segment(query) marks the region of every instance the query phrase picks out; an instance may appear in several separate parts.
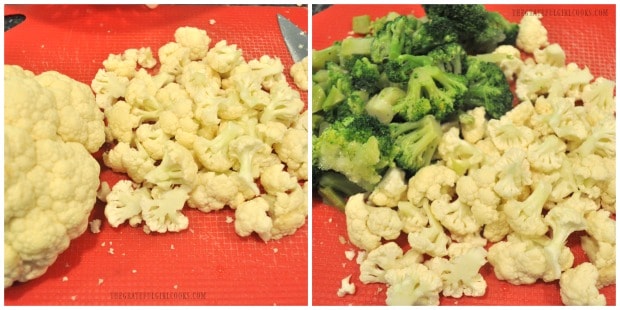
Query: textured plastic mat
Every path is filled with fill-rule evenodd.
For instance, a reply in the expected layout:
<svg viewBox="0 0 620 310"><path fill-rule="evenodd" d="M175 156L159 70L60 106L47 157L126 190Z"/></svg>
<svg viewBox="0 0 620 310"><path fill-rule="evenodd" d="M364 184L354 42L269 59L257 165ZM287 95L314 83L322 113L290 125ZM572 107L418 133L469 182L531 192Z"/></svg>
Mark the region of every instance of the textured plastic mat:
<svg viewBox="0 0 620 310"><path fill-rule="evenodd" d="M535 11L543 14L542 22L548 30L549 43L558 43L563 47L567 55L567 62L575 62L581 66L587 66L595 77L600 75L615 81L616 75L616 36L615 5L529 5L487 5L488 9L499 11L509 20L518 22L526 11ZM359 281L359 266L345 257L344 251L356 249L347 239L346 225L344 214L314 199L312 225L312 304L317 305L385 305L385 285L376 284L364 285ZM486 295L478 298L466 297L458 299L441 297L440 301L442 305L561 305L558 282L546 283L540 282L527 286L514 286L496 279L489 264L480 270L488 284ZM415 16L423 16L423 9L418 5L399 6L391 5L335 5L313 16L313 49L320 49L331 45L334 40L339 40L350 34L352 16L368 14L375 18L394 11L404 14L413 12ZM357 293L340 298L336 295L341 279L352 274L351 281L356 284ZM568 241L575 256L575 264L583 262L586 258L575 235ZM601 289L607 299L607 305L616 305L616 289L614 285Z"/></svg>
<svg viewBox="0 0 620 310"><path fill-rule="evenodd" d="M295 235L264 244L258 237L241 238L234 233L234 224L226 223L227 217L234 217L234 211L226 210L206 214L186 207L185 212L189 219L189 229L178 233L146 235L141 229L125 226L115 229L104 222L101 233L93 234L89 231L72 242L70 248L60 255L44 276L26 283L18 283L4 291L4 304L10 305L306 305L308 301L308 228L306 223ZM174 31L180 26L193 26L207 30L214 43L223 39L242 48L246 61L266 54L280 57L286 68L293 64L281 36L276 19L277 12L286 16L303 29L308 29L308 10L303 6L217 6L163 5L151 10L142 5L6 5L5 14L21 13L27 16L27 20L4 34L5 63L20 65L36 73L49 70L59 71L89 85L101 63L111 53L122 53L125 49L149 46L155 51L165 43L174 40ZM105 170L100 179L113 182L122 177ZM91 218L104 219L102 204L97 204Z"/></svg>

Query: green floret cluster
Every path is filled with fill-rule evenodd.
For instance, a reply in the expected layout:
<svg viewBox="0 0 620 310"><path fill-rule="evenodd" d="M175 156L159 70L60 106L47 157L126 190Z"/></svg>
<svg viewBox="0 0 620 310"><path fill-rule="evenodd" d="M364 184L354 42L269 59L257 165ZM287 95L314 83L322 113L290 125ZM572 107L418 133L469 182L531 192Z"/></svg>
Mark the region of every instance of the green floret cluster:
<svg viewBox="0 0 620 310"><path fill-rule="evenodd" d="M514 44L518 33L518 24L512 23L496 12L487 11L483 5L437 5L423 5L427 16L420 18L393 12L373 20L367 15L354 17L352 23L355 35L335 42L330 46L312 53L313 184L327 204L343 207L346 197L359 192L371 191L379 182L387 169L397 166L410 176L432 162L442 135L441 123L456 120L460 113L482 105L490 118L499 118L512 108L513 96L508 82L499 66L475 55L490 53L499 45Z"/></svg>

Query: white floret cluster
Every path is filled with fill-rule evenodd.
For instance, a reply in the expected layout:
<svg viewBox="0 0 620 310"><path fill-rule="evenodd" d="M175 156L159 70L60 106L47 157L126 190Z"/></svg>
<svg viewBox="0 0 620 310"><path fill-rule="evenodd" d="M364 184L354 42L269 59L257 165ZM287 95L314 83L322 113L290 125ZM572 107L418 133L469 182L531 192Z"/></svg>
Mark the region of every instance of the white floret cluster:
<svg viewBox="0 0 620 310"><path fill-rule="evenodd" d="M566 64L564 51L558 44L549 44L539 16L525 14L516 46L501 46L495 52L507 57L498 57L497 63L509 79L515 81L519 105L499 119L486 120L483 107L470 110L455 123L445 125L436 163L423 168L407 181L402 171L390 169L372 192L354 195L348 199L345 209L349 241L368 254L360 264L360 282L365 283L386 283L388 305L439 305L439 295L454 297L485 295L486 283L478 270L488 262L492 265L497 278L515 285L525 285L540 281L558 281L563 303L567 305L606 305L605 296L599 293L600 288L615 283L615 155L615 83L602 77L594 78L587 68L581 68L575 63ZM574 256L565 241L576 231L585 231L580 240L589 261L574 267ZM405 252L394 240L406 233L410 249ZM523 60L517 47L533 56Z"/></svg>
<svg viewBox="0 0 620 310"><path fill-rule="evenodd" d="M107 123L106 132L107 141L113 146L103 154L104 164L116 172L126 173L131 180L120 180L106 197L105 216L113 228L127 222L133 227L144 223L149 232L181 231L188 227L188 219L182 212L185 205L207 212L229 207L235 210L235 231L241 236L249 236L254 232L266 241L292 234L305 223L307 212L307 123L304 102L297 91L290 86L284 73L285 69L279 58L266 55L246 61L240 48L223 40L213 44L206 31L191 27L181 27L174 32L174 41L162 45L157 52L157 61L150 48L130 49L119 55L109 55L91 83L98 104L104 111Z"/></svg>

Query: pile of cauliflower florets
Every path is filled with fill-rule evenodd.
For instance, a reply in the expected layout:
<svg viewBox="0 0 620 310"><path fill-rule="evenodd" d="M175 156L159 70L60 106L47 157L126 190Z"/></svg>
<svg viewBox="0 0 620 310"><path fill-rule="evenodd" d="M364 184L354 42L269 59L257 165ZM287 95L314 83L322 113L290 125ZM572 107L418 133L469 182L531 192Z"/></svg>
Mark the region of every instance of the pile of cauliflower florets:
<svg viewBox="0 0 620 310"><path fill-rule="evenodd" d="M207 212L229 207L235 210L235 231L241 236L248 236L254 232L266 241L292 234L305 223L307 212L307 123L304 103L297 91L287 83L283 63L276 57L264 56L246 62L240 49L224 40L211 45L211 39L203 29L181 26L174 34L175 41L165 44L158 50L159 68L150 48L130 49L119 55L109 55L91 83L98 105L104 110L107 123L106 131L107 141L115 145L103 154L103 162L114 171L128 174L131 180L120 180L106 196L105 216L113 228L127 222L133 227L143 223L145 232L181 231L188 228L188 219L182 212L184 205Z"/></svg>
<svg viewBox="0 0 620 310"><path fill-rule="evenodd" d="M519 49L513 46L501 46L495 52L499 64L508 78L515 81L519 104L499 120L486 120L484 108L476 108L461 116L458 122L445 125L436 163L423 168L407 181L402 170L390 169L373 192L350 197L345 208L348 233L351 242L364 251L360 263L360 282L365 283L387 283L387 305L438 305L440 295L453 297L485 295L487 285L478 270L488 262L492 265L497 278L516 285L528 285L540 280L547 282L559 280L562 302L567 305L606 305L605 297L597 289L615 283L615 109L614 82L601 77L595 79L587 68L581 68L575 63L565 64L565 53L558 44L549 44L539 15L527 14L523 17L517 47L534 55L523 60ZM589 261L573 267L574 257L565 241L576 231L585 231L580 240ZM403 233L407 234L410 249L405 251L394 241Z"/></svg>

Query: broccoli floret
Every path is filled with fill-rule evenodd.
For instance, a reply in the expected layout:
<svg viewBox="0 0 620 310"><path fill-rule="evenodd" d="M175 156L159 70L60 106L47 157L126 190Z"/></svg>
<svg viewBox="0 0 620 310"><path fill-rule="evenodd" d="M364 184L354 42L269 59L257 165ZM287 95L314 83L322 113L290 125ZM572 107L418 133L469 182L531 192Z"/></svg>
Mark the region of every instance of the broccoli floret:
<svg viewBox="0 0 620 310"><path fill-rule="evenodd" d="M341 173L354 183L366 190L371 190L380 180L383 172L392 161L391 150L393 145L388 126L381 123L375 118L365 114L351 115L335 121L321 132L313 141L313 156L316 156L316 164L320 170L331 170Z"/></svg>
<svg viewBox="0 0 620 310"><path fill-rule="evenodd" d="M404 54L388 60L383 67L383 71L390 82L397 83L406 83L410 78L412 72L415 68L433 64L433 62L431 57L424 55L416 55Z"/></svg>
<svg viewBox="0 0 620 310"><path fill-rule="evenodd" d="M401 16L399 13L395 12L390 12L385 15L377 18L371 22L370 27L370 34L374 36L379 31L383 29L388 22L393 20L399 16Z"/></svg>
<svg viewBox="0 0 620 310"><path fill-rule="evenodd" d="M458 33L455 29L452 21L446 18L436 17L420 24L420 25L416 30L411 39L411 46L408 53L416 55L425 54L431 50L438 47L455 41L459 38Z"/></svg>
<svg viewBox="0 0 620 310"><path fill-rule="evenodd" d="M377 94L368 100L365 108L367 114L376 118L382 123L387 124L391 122L394 117L396 113L393 107L395 104L397 102L406 95L405 91L397 87L385 87Z"/></svg>
<svg viewBox="0 0 620 310"><path fill-rule="evenodd" d="M413 40L414 33L421 23L418 19L412 16L405 15L401 15L388 22L380 29L376 32L371 43L371 58L374 63L382 63L384 59L391 59L397 57L398 55L410 53Z"/></svg>
<svg viewBox="0 0 620 310"><path fill-rule="evenodd" d="M461 43L468 54L472 54L487 53L493 51L498 45L505 44L514 44L518 33L518 24L512 23L507 20L499 13L487 11L485 7L481 4L456 5L446 4L434 4L430 5L423 5L427 16L430 20L441 19L448 19L458 34L458 42Z"/></svg>
<svg viewBox="0 0 620 310"><path fill-rule="evenodd" d="M446 119L454 113L460 107L462 97L467 90L467 79L463 76L445 72L436 66L422 66L414 69L408 84L406 96L398 101L394 107L397 115L407 121L416 121L429 114L434 115L437 120L442 121Z"/></svg>
<svg viewBox="0 0 620 310"><path fill-rule="evenodd" d="M432 60L432 64L439 67L442 71L457 74L462 74L465 72L467 53L460 44L456 43L448 43L437 48L429 52L428 55Z"/></svg>
<svg viewBox="0 0 620 310"><path fill-rule="evenodd" d="M326 48L319 50L312 50L312 66L313 72L326 68L327 63L332 62L339 62L340 60L341 41L335 41L332 45Z"/></svg>
<svg viewBox="0 0 620 310"><path fill-rule="evenodd" d="M421 168L430 164L441 139L442 131L440 123L431 115L428 115L415 122L393 123L389 124L390 133L394 141L393 154L395 164L410 175L414 174Z"/></svg>
<svg viewBox="0 0 620 310"><path fill-rule="evenodd" d="M512 108L513 104L513 95L508 82L503 72L499 66L494 63L481 60L474 56L467 57L467 69L465 76L468 81L468 89L463 98L463 107L469 109L480 106L484 107L487 115L493 118L498 119Z"/></svg>
<svg viewBox="0 0 620 310"><path fill-rule="evenodd" d="M347 98L353 90L352 85L351 77L348 71L343 68L336 63L332 62L328 62L326 65L326 69L322 69L313 74L312 80L315 84L320 86L323 90L326 98L321 102L317 102L323 111L328 111L336 107L340 103L347 99Z"/></svg>
<svg viewBox="0 0 620 310"><path fill-rule="evenodd" d="M352 81L352 84L355 89L362 90L366 91L369 95L371 95L379 91L379 82L380 76L379 65L372 63L368 58L364 57L363 58L357 59L351 68L350 72Z"/></svg>

